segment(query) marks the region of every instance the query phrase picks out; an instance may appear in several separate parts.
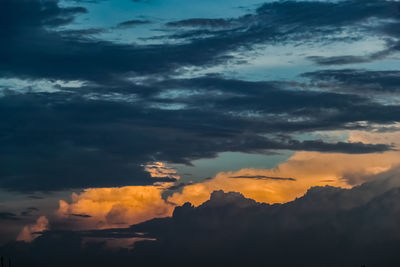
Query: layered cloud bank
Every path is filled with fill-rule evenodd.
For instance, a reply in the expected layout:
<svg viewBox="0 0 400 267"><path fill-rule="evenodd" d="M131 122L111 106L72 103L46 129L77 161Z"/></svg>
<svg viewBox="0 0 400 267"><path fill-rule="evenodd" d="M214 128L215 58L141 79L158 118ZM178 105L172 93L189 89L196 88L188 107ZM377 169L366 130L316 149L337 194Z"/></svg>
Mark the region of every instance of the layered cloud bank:
<svg viewBox="0 0 400 267"><path fill-rule="evenodd" d="M124 227L151 219L157 217L166 217L171 215L175 205L166 202L161 198L162 189L154 186L131 186L133 187L111 188L88 189L80 194L73 194L71 204L60 199L60 206L57 212L58 217L71 221L70 227L74 227L90 229L99 229L117 227Z"/></svg>
<svg viewBox="0 0 400 267"><path fill-rule="evenodd" d="M212 193L209 200L196 208L188 203L174 209L172 218L154 219L128 228L79 231L48 231L31 243L17 243L2 247L0 251L16 258L17 266L31 266L37 264L44 266L85 266L89 265L106 266L112 264L120 266L129 266L136 264L143 266L157 266L161 264L179 266L241 266L245 265L302 266L362 266L397 266L400 262L400 258L397 252L400 239L398 227L400 220L400 178L398 170L384 173L372 181L348 190L329 186L310 188L305 195L290 203L270 205L256 202L238 193L218 191ZM133 249L125 248L110 250L106 241L100 243L93 240L113 240L122 242L140 238ZM54 246L60 242L64 246Z"/></svg>

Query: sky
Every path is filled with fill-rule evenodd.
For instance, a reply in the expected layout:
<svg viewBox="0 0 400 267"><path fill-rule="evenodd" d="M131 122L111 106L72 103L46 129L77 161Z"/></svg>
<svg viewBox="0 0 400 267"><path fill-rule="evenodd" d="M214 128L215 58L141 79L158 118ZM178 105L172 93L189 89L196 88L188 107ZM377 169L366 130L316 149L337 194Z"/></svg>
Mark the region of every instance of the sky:
<svg viewBox="0 0 400 267"><path fill-rule="evenodd" d="M14 266L156 266L244 266L399 266L400 222L400 2L393 0L201 0L0 0L0 256L11 259Z"/></svg>

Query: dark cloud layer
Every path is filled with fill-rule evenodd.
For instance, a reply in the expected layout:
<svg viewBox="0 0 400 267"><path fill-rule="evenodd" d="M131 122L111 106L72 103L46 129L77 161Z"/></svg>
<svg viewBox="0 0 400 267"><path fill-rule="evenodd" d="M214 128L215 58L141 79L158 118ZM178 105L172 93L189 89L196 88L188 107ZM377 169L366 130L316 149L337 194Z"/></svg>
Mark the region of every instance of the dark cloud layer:
<svg viewBox="0 0 400 267"><path fill-rule="evenodd" d="M395 70L391 71L375 71L351 69L342 69L340 70L324 70L303 74L303 76L311 78L313 82L322 87L328 87L339 90L357 93L373 92L376 93L396 93L400 91L400 72Z"/></svg>
<svg viewBox="0 0 400 267"><path fill-rule="evenodd" d="M134 20L130 20L122 22L117 25L117 27L122 28L127 28L139 25L147 24L151 23L150 21L146 20L132 19Z"/></svg>
<svg viewBox="0 0 400 267"><path fill-rule="evenodd" d="M0 220L10 220L12 221L21 219L15 214L10 212L0 212Z"/></svg>
<svg viewBox="0 0 400 267"><path fill-rule="evenodd" d="M25 191L48 190L97 186L98 187L150 184L156 181L171 181L171 179L152 179L143 169L142 164L157 160L189 164L191 160L215 156L220 151L252 152L263 153L268 150L280 149L352 153L367 153L382 152L394 149L390 145L336 142L330 144L320 140L297 141L287 137L264 137L263 133L277 134L283 132L327 127L319 116L307 122L294 123L281 121L273 121L265 122L247 117L228 115L221 111L225 109L234 110L235 104L248 110L246 101L236 98L213 104L206 110L199 106L183 110L160 110L147 107L147 101L140 104L85 99L74 94L61 93L37 94L10 95L0 98L1 139L0 167L0 186L8 189ZM299 105L291 99L291 92L272 92L277 97L282 94L282 101L287 101L287 112L291 109L294 114L298 108L304 109L306 104ZM325 107L316 108L311 99L321 98L315 95L307 96L294 94L294 99L300 98L306 101L310 97L310 112L317 112ZM268 112L278 114L286 111L280 106L271 103L266 107ZM336 107L334 95L328 94L326 101ZM259 109L264 108L259 97ZM335 117L330 116L332 121L329 127L334 123ZM339 118L337 125L344 124ZM381 107L383 113L386 107Z"/></svg>
<svg viewBox="0 0 400 267"><path fill-rule="evenodd" d="M296 181L296 179L295 178L287 177L281 177L265 176L260 175L256 176L234 176L230 178L241 179L265 179L274 180L291 181Z"/></svg>
<svg viewBox="0 0 400 267"><path fill-rule="evenodd" d="M191 31L180 36L190 39L190 43L170 45L166 44L142 46L132 45L120 45L105 41L85 39L75 36L63 37L47 28L70 23L76 14L87 12L83 7L60 8L57 1L21 1L3 0L1 10L2 26L0 34L2 41L0 52L3 59L0 68L2 75L25 77L40 77L91 80L97 80L103 77L110 77L131 72L143 74L166 73L173 71L182 66L213 64L225 59L224 53L243 47L247 47L265 42L275 42L279 40L306 40L310 38L310 32L314 36L339 31L344 27L356 26L371 19L398 19L399 3L393 1L361 0L334 2L299 2L291 1L268 3L257 9L256 13L231 20L238 25L232 29L217 31L206 38L196 38L203 32ZM204 24L208 20L200 19L190 21Z"/></svg>
<svg viewBox="0 0 400 267"><path fill-rule="evenodd" d="M302 197L290 203L270 205L257 203L253 200L245 198L239 193L217 191L212 194L209 201L196 208L189 203L176 208L172 218L156 219L123 229L98 230L78 232L52 231L46 232L31 244L16 243L3 246L0 250L2 254L11 256L19 266L68 266L72 264L76 266L108 266L112 264L120 266L157 266L161 264L168 266L241 266L245 265L258 266L340 266L395 266L399 264L400 258L397 252L400 239L398 225L400 218L399 208L400 194L398 172L391 172L374 181L349 190L326 186L312 188ZM110 251L104 248L102 243L86 242L84 246L80 245L85 238L111 238L118 239L131 237L156 238L156 241L143 241L135 244L134 250Z"/></svg>
<svg viewBox="0 0 400 267"><path fill-rule="evenodd" d="M197 18L193 18L195 19L191 19L176 21L169 22L165 25L173 27L196 27L215 28L222 28L231 26L231 24L229 20L223 19L213 19Z"/></svg>
<svg viewBox="0 0 400 267"><path fill-rule="evenodd" d="M27 208L20 213L21 216L31 216L33 212L34 213L36 212L39 211L39 208L35 207L29 207Z"/></svg>
<svg viewBox="0 0 400 267"><path fill-rule="evenodd" d="M0 99L0 188L27 192L40 190L47 191L71 188L153 184L154 180L143 169L143 164L157 160L178 163L190 164L192 160L215 157L221 152L267 153L271 150L283 150L351 153L373 153L393 150L392 145L338 142L330 143L323 140L297 140L296 134L308 134L317 130L361 129L361 122L388 124L399 121L400 106L378 103L373 98L354 93L331 92L299 89L294 83L269 81L253 82L223 78L217 75L186 79L171 78L171 74L178 73L183 66L210 66L233 58L226 53L259 44L312 41L353 26L360 32L372 32L393 36L384 22L375 27L370 23L368 27L361 23L376 19L397 21L400 3L392 1L378 1L302 2L289 1L264 4L253 13L236 18L224 19L197 18L172 22L167 25L179 28L172 36L178 42L153 45L122 44L87 37L102 31L102 29L60 30L59 26L69 25L78 15L89 11L81 7L62 7L58 1L24 1L2 0L0 12L0 77L5 78L20 78L33 82L27 94L1 87L3 95ZM80 80L83 84L75 88L56 85L57 92L39 94L34 82L40 79ZM341 73L341 86L353 86L357 81L356 77L346 77ZM394 90L396 80L390 82L379 76L385 90ZM129 26L140 21L126 21L119 25ZM174 181L169 178L156 181Z"/></svg>

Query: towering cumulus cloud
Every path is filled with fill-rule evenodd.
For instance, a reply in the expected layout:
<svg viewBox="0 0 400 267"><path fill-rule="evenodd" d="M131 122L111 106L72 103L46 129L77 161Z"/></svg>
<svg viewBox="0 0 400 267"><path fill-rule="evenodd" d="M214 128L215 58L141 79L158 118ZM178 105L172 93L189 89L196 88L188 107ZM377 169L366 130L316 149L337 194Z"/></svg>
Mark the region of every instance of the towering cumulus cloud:
<svg viewBox="0 0 400 267"><path fill-rule="evenodd" d="M154 186L130 186L132 187L87 189L81 194L73 194L71 204L60 199L59 208L56 214L63 219L76 219L80 217L79 221L74 227L81 229L96 229L122 227L141 222L157 217L166 217L171 215L174 207L173 205L164 201L161 197L162 190ZM72 220L70 227L74 225Z"/></svg>

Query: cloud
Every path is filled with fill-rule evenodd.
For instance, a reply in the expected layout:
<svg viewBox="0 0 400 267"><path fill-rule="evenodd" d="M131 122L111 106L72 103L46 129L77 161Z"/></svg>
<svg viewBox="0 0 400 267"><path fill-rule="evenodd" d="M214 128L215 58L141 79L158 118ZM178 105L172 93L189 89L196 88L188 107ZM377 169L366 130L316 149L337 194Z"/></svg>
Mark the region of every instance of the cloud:
<svg viewBox="0 0 400 267"><path fill-rule="evenodd" d="M391 71L377 71L357 69L340 69L338 70L323 70L302 74L306 77L311 78L313 83L322 88L326 87L336 91L340 90L346 92L363 93L367 91L375 93L397 93L400 89L400 72L395 70Z"/></svg>
<svg viewBox="0 0 400 267"><path fill-rule="evenodd" d="M167 34L159 38L157 44L122 44L92 36L105 30L94 28L73 30L63 28L88 11L82 7L66 7L58 1L20 1L4 0L0 9L0 38L0 77L23 79L31 87L20 91L2 87L0 99L0 185L2 189L27 192L87 188L68 201L61 201L52 229L39 236L50 225L45 217L40 217L36 223L23 229L18 239L33 242L29 244L18 243L2 249L11 253L17 245L19 265L40 263L44 266L98 265L121 266L134 263L143 266L174 261L174 265L193 265L193 258L200 265L290 265L306 263L311 266L369 263L373 265L397 263L397 221L398 190L396 184L399 163L398 132L375 132L374 124L380 124L379 130L392 131L399 119L400 107L394 98L377 99L380 93L396 93L398 81L396 71L344 70L328 70L305 74L312 82L306 85L294 82L234 80L215 75L184 79L174 78L186 68L195 66L205 68L232 60L242 49L247 52L261 44L309 43L315 45L338 40L350 41L372 35L390 40L380 52L357 56L346 54L329 57L308 57L320 65L364 63L385 58L400 49L396 37L400 3L393 1L364 0L336 1L289 1L265 3L252 13L240 17L223 19L195 18L168 22ZM202 182L189 184L178 181L180 175L162 162L191 164L192 160L215 157L221 152L269 153L272 149L296 151L289 160L272 169L245 169L233 172L224 172ZM348 141L330 141L314 136L315 131L341 131L346 130L374 130L370 133L352 131ZM121 241L123 235L125 248L134 243L128 238L143 238L132 251L107 252L105 248L110 240ZM40 79L50 80L56 90L38 93L36 85ZM147 23L141 20L130 20L118 25L124 27ZM347 188L382 177L382 182L370 183L347 190L334 187ZM2 212L0 219L11 220L19 218L13 213ZM126 227L139 223L135 227L101 231L97 229ZM260 204L255 201L273 203L293 202L280 205ZM108 238L103 245L91 238ZM71 81L78 81L75 87L64 86ZM220 189L239 193L213 192ZM173 215L173 218L146 220ZM24 210L22 215L29 215L32 210ZM85 231L62 231L71 228ZM175 204L184 205L174 211Z"/></svg>
<svg viewBox="0 0 400 267"><path fill-rule="evenodd" d="M274 180L291 181L296 181L296 179L294 178L279 177L265 176L260 175L256 176L250 176L252 175L246 176L247 175L243 176L234 176L230 178L241 179L267 179Z"/></svg>
<svg viewBox="0 0 400 267"><path fill-rule="evenodd" d="M88 218L92 217L92 216L85 214L69 214L72 216L83 218Z"/></svg>
<svg viewBox="0 0 400 267"><path fill-rule="evenodd" d="M385 177L397 175L397 168L400 164L399 151L390 151L385 153L359 154L347 154L308 152L298 152L275 168L267 169L244 169L233 172L221 172L214 177L201 182L185 184L181 182L176 184L167 183L156 186L132 186L109 188L97 188L87 189L80 193L73 194L70 201L60 200L59 208L57 212L58 217L52 224L54 229L91 229L120 228L154 218L171 216L175 206L190 202L197 207L207 200L213 191L220 190L238 192L258 202L269 203L287 203L305 194L310 187L321 186L332 186L348 188L370 181L386 179ZM382 142L398 144L399 132L383 132L371 133L363 131L352 131L350 135L350 141L377 142ZM147 165L153 176L172 175L178 177L176 171L161 162ZM373 189L379 191L382 186L375 183Z"/></svg>
<svg viewBox="0 0 400 267"><path fill-rule="evenodd" d="M396 19L398 2L368 0L368 5L361 1L323 2L283 2L265 3L252 14L226 20L236 24L235 28L218 30L200 39L198 30L178 31L176 38L182 33L183 42L169 42L153 45L122 44L104 40L86 38L84 33L64 32L59 26L68 24L87 10L81 7L64 7L57 1L7 1L0 11L4 27L0 31L6 41L1 44L0 53L4 59L0 63L0 76L24 79L30 82L45 79L65 81L79 81L77 86L71 87L56 84L56 92L38 93L30 89L25 93L4 90L4 95L0 98L2 126L3 135L0 142L4 152L0 153L0 187L24 192L61 190L73 188L108 187L130 185L150 185L156 182L170 182L174 179L154 179L142 168L146 163L157 161L189 164L196 159L216 157L221 152L267 153L272 150L314 151L358 154L390 151L395 149L389 144L351 142L328 142L324 140L296 140L299 134L309 134L316 130L338 130L368 127L358 122L390 124L397 121L400 108L397 104L382 104L369 97L358 94L307 90L291 82L261 81L257 82L229 79L217 75L186 79L170 78L185 66L211 66L232 58L227 53L237 50L241 47L272 42L308 40L310 31L314 36L340 31L339 27L356 27L372 19ZM218 21L199 18L185 23L212 24Z"/></svg>
<svg viewBox="0 0 400 267"><path fill-rule="evenodd" d="M181 182L176 184L166 183L159 186L132 186L108 188L92 188L73 195L70 201L60 200L56 218L52 220L52 228L65 230L70 229L81 230L115 228L121 228L155 218L171 216L176 205L182 205L188 201L197 206L205 202L213 191L219 190L239 192L245 196L258 202L269 203L286 203L294 200L305 194L310 187L320 186L335 186L345 188L349 188L369 181L369 190L376 192L383 192L388 187L396 187L396 180L388 178L398 175L397 166L400 166L399 151L389 151L384 153L360 154L347 154L308 152L297 152L288 160L271 169L244 169L234 172L221 172L213 178L196 183L186 184ZM398 144L399 132L379 132L351 131L350 136L350 142L381 142ZM158 177L163 175L179 177L175 171L160 161L146 166L152 175ZM126 238L141 237L129 234ZM344 201L340 205L352 205ZM389 184L380 180L391 181ZM361 195L360 200L365 198Z"/></svg>
<svg viewBox="0 0 400 267"><path fill-rule="evenodd" d="M185 66L206 66L228 60L227 52L237 51L241 47L272 42L292 40L296 41L314 39L320 36L342 31L344 27L353 27L365 30L362 24L371 20L398 19L398 3L394 1L386 1L368 0L368 5L363 1L319 2L291 1L267 3L258 8L255 13L228 20L238 26L230 30L213 31L213 34L209 35L201 29L184 33L177 33L171 38L182 38L189 41L183 43L141 46L116 44L105 40L93 40L72 35L67 38L45 26L54 27L67 24L73 21L76 15L88 11L81 7L60 7L58 1L12 1L8 0L3 3L1 16L3 25L1 34L5 37L0 52L4 59L0 65L0 72L3 76L101 81L130 74L162 74L171 73ZM173 24L220 25L223 21L216 19L196 18L178 22L170 22ZM20 44L29 42L29 46ZM11 60L20 57L19 61ZM204 35L209 37L197 38ZM374 28L370 31L378 31Z"/></svg>
<svg viewBox="0 0 400 267"><path fill-rule="evenodd" d="M25 210L21 212L21 216L31 216L32 214L33 213L39 211L39 208L35 207L29 207L25 209Z"/></svg>
<svg viewBox="0 0 400 267"><path fill-rule="evenodd" d="M197 18L194 18L190 19L182 20L169 22L165 25L172 27L193 27L218 28L222 28L229 27L232 25L230 21L225 19L215 19Z"/></svg>
<svg viewBox="0 0 400 267"><path fill-rule="evenodd" d="M153 218L171 216L174 206L163 200L161 196L162 188L154 186L129 186L131 187L86 189L81 193L72 195L72 199L70 203L60 199L59 208L57 211L58 219L66 222L68 229L90 229L119 228L142 222Z"/></svg>
<svg viewBox="0 0 400 267"><path fill-rule="evenodd" d="M20 220L20 219L16 214L9 212L0 212L0 220L10 220L14 221L16 220Z"/></svg>
<svg viewBox="0 0 400 267"><path fill-rule="evenodd" d="M42 266L67 266L74 262L76 266L86 266L90 263L99 266L108 266L112 263L127 267L133 263L148 266L170 265L185 266L198 256L194 266L217 265L243 266L243 264L285 266L298 265L303 266L320 266L328 262L332 265L351 266L365 264L369 265L390 266L398 264L397 242L400 238L400 233L397 226L399 218L398 205L400 198L399 171L392 170L369 182L351 189L345 189L329 186L311 188L302 196L289 203L271 205L260 203L234 192L214 191L205 202L197 207L187 203L175 209L171 218L155 219L134 225L128 228L78 231L47 231L30 244L16 243L1 247L0 251L6 251L12 258L16 255L25 255L17 258L19 266L38 264ZM120 243L120 249L110 249L106 242L102 243L97 242L102 238ZM136 242L133 250L129 245L128 238L132 243L134 238L143 238L140 242ZM27 254L23 251L30 251L38 254ZM151 257L155 252L160 257ZM177 251L183 252L177 257Z"/></svg>
<svg viewBox="0 0 400 267"><path fill-rule="evenodd" d="M213 191L218 190L241 192L245 197L253 199L259 202L272 203L285 203L301 196L312 186L322 186L327 185L348 188L372 180L377 175L386 171L395 170L400 164L399 151L390 151L381 154L377 153L353 155L349 154L310 152L297 152L286 161L271 169L244 169L234 172L221 172L211 179L183 187L180 192L176 192L168 197L168 201L181 205L186 202L190 202L195 205L199 205L204 202ZM353 142L381 142L399 145L399 132L377 132L373 133L365 131L351 131L349 140ZM268 177L276 178L285 177L295 177L295 181L279 179L268 179Z"/></svg>
<svg viewBox="0 0 400 267"><path fill-rule="evenodd" d="M176 181L180 179L179 175L175 169L162 162L154 162L145 165L144 168L150 175L151 177L156 178L168 178L173 179L170 181Z"/></svg>
<svg viewBox="0 0 400 267"><path fill-rule="evenodd" d="M44 199L44 197L40 196L30 195L32 196L28 196L28 198L36 200L39 199Z"/></svg>
<svg viewBox="0 0 400 267"><path fill-rule="evenodd" d="M122 22L117 25L118 28L126 28L133 27L139 25L147 24L151 23L151 22L147 20L143 20L133 19L134 20L130 20Z"/></svg>
<svg viewBox="0 0 400 267"><path fill-rule="evenodd" d="M145 164L156 161L190 164L191 160L214 157L220 152L234 152L265 153L270 150L320 151L357 154L383 152L395 149L391 144L352 142L327 142L319 139L300 141L289 135L301 131L325 130L349 128L349 123L368 120L389 123L398 119L396 111L400 107L377 104L358 96L329 93L294 92L269 83L206 78L190 81L172 81L170 86L186 84L187 90L203 88L201 96L184 99L175 98L174 102L185 102L189 108L180 110L167 110L151 107L150 103L163 100L150 96L135 103L85 98L75 93L43 93L13 94L0 98L2 126L2 133L13 133L4 135L0 142L3 149L0 155L0 187L24 192L60 190L71 188L105 187L131 185L148 185L158 182L174 182L175 177L153 178L144 169ZM228 90L229 95L216 98L208 93L213 90ZM203 107L201 100L207 99L207 108ZM258 114L255 118L250 114Z"/></svg>
<svg viewBox="0 0 400 267"><path fill-rule="evenodd" d="M49 223L48 219L44 216L40 216L37 220L35 224L28 225L24 227L20 233L17 238L17 241L20 241L31 242L41 234L39 233L49 229Z"/></svg>

